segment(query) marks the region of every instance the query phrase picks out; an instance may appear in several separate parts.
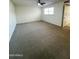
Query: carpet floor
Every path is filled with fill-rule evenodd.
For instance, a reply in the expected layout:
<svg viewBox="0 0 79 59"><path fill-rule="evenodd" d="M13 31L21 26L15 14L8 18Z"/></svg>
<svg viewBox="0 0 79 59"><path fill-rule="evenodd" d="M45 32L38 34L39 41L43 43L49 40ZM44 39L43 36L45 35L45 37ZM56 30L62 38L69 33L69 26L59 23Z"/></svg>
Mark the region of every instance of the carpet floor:
<svg viewBox="0 0 79 59"><path fill-rule="evenodd" d="M70 59L70 31L68 30L65 31L61 28L55 25L50 24L45 22L41 22L42 21L38 22L33 22L24 24L20 24L16 25L16 27L12 37L9 44L9 59Z"/></svg>

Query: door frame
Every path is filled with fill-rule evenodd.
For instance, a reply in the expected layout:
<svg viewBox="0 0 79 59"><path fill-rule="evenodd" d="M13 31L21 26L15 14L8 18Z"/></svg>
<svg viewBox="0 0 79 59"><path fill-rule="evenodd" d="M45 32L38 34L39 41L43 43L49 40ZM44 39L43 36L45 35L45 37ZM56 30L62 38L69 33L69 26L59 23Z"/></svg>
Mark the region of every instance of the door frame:
<svg viewBox="0 0 79 59"><path fill-rule="evenodd" d="M61 28L63 28L64 20L64 14L66 2L65 4L64 2L63 6L62 17ZM70 4L66 4L69 5L70 7Z"/></svg>
<svg viewBox="0 0 79 59"><path fill-rule="evenodd" d="M63 28L64 20L64 14L65 8L65 4L63 4L63 6L62 17L61 28Z"/></svg>

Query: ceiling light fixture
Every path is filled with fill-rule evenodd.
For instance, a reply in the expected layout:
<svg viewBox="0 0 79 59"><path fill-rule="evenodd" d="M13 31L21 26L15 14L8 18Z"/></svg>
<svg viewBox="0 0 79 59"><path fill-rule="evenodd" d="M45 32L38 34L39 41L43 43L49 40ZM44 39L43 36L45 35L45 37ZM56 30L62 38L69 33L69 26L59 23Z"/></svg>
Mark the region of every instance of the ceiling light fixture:
<svg viewBox="0 0 79 59"><path fill-rule="evenodd" d="M44 4L46 4L46 3L42 3L40 2L42 1L38 0L38 6L43 7Z"/></svg>

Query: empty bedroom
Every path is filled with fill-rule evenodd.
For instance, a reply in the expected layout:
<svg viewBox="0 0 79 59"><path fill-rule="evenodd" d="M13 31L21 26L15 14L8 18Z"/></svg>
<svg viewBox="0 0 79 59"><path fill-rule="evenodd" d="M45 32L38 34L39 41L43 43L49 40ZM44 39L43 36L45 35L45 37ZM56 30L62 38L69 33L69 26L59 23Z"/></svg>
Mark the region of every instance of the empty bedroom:
<svg viewBox="0 0 79 59"><path fill-rule="evenodd" d="M70 59L70 28L69 15L69 11L68 7L69 8L70 5L69 0L10 0L9 3L9 59ZM67 13L67 9L68 9L68 11ZM67 6L67 8L65 7Z"/></svg>

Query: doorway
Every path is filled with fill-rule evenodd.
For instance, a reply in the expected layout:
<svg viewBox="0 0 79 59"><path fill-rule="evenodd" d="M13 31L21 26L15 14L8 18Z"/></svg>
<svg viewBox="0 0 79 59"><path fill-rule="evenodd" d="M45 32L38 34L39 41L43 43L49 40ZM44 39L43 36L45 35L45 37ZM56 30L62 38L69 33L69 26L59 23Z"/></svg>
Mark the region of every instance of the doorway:
<svg viewBox="0 0 79 59"><path fill-rule="evenodd" d="M63 23L63 28L66 29L70 29L70 4L68 3L64 3L64 10Z"/></svg>

